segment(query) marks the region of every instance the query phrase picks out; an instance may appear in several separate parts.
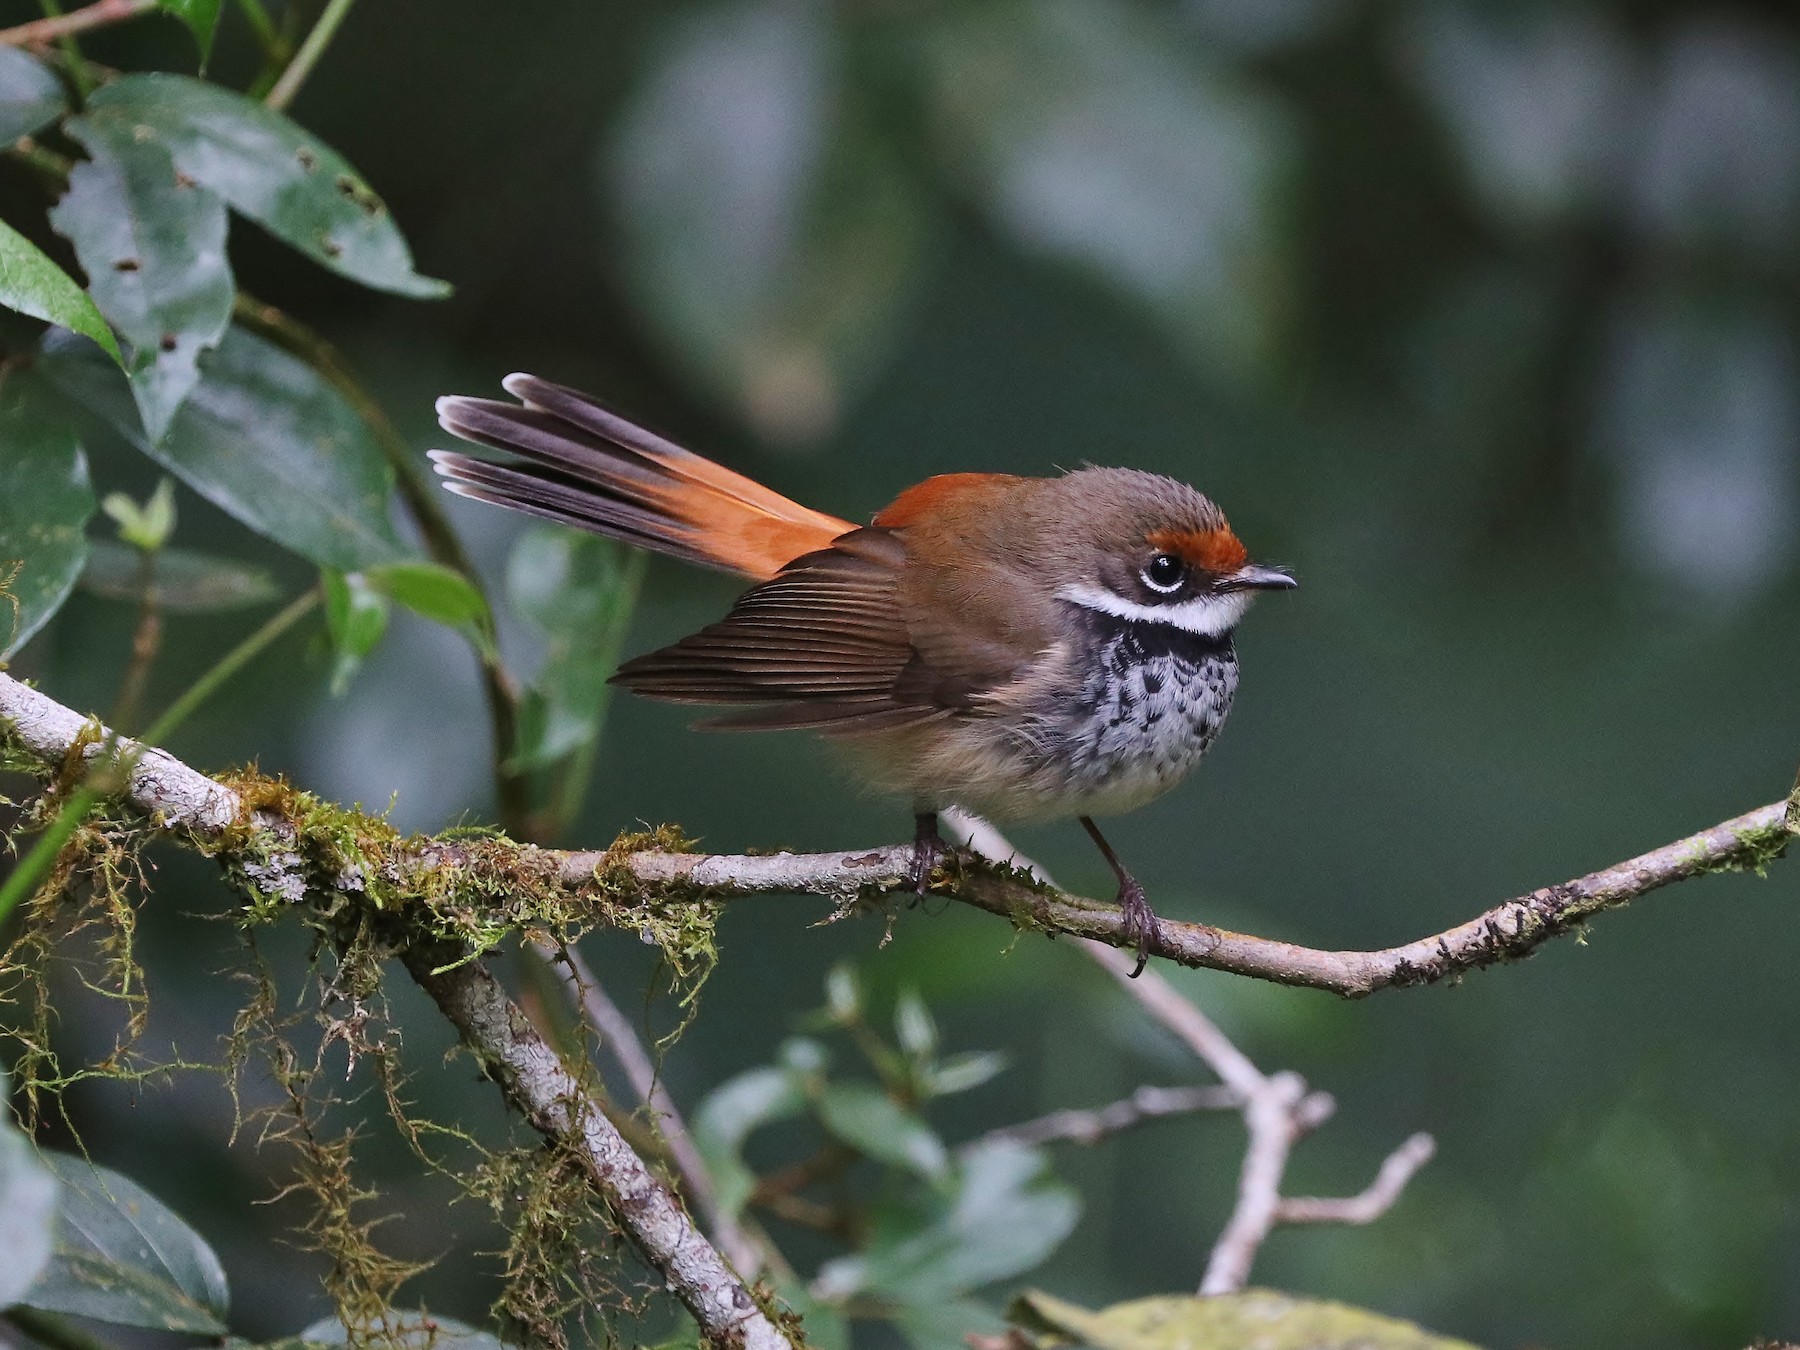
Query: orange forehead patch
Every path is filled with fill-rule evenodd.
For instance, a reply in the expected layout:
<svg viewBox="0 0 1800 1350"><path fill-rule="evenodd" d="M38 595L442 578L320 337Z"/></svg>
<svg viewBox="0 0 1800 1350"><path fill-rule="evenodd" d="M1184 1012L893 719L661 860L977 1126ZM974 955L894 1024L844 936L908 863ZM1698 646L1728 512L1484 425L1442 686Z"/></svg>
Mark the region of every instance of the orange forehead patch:
<svg viewBox="0 0 1800 1350"><path fill-rule="evenodd" d="M1175 555L1192 567L1218 574L1228 574L1241 568L1248 559L1248 551L1228 527L1202 531L1183 531L1169 530L1152 532L1146 539L1150 546L1162 552Z"/></svg>

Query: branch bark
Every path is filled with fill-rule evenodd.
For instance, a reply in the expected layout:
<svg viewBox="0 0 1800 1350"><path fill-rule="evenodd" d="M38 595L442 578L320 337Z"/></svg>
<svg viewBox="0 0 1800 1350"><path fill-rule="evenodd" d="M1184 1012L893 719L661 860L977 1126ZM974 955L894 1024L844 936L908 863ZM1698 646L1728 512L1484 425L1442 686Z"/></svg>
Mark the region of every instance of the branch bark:
<svg viewBox="0 0 1800 1350"><path fill-rule="evenodd" d="M96 2L65 14L54 15L0 30L0 45L13 46L43 45L84 31L121 22L155 11L158 7L158 0L96 0Z"/></svg>

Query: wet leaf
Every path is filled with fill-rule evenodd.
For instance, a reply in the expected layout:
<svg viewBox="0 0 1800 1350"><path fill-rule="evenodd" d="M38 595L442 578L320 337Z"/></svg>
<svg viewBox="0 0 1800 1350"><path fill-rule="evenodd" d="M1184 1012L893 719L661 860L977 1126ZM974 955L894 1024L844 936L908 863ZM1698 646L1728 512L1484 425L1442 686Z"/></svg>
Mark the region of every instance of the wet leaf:
<svg viewBox="0 0 1800 1350"><path fill-rule="evenodd" d="M207 613L251 607L272 602L280 595L274 579L267 571L241 561L166 547L156 554L153 580L157 607L167 613ZM143 556L138 549L103 540L93 542L79 583L86 590L110 599L134 603L141 601Z"/></svg>
<svg viewBox="0 0 1800 1350"><path fill-rule="evenodd" d="M1413 1324L1340 1303L1298 1298L1271 1290L1253 1289L1237 1293L1204 1297L1174 1296L1141 1299L1093 1312L1034 1290L1022 1295L1010 1312L1013 1320L1030 1331L1051 1333L1058 1341L1103 1350L1238 1350L1250 1344L1261 1350L1477 1350L1467 1342L1431 1335Z"/></svg>
<svg viewBox="0 0 1800 1350"><path fill-rule="evenodd" d="M1156 11L1097 0L1014 0L1006 3L951 8L929 45L932 110L942 159L1003 230L1028 249L1083 265L1148 307L1184 345L1230 373L1248 373L1270 350L1284 271L1284 227L1276 209L1293 155L1276 106L1201 54Z"/></svg>
<svg viewBox="0 0 1800 1350"><path fill-rule="evenodd" d="M876 1232L865 1252L828 1261L813 1284L817 1295L835 1302L864 1294L908 1304L942 1299L1023 1273L1041 1263L1073 1229L1080 1207L1073 1191L1051 1176L1041 1152L1006 1141L976 1147L961 1159L948 1195L936 1197L927 1213L900 1212L878 1220Z"/></svg>
<svg viewBox="0 0 1800 1350"><path fill-rule="evenodd" d="M0 556L0 658L8 657L30 639L60 608L79 577L88 552L84 529L97 508L85 457L73 430L29 408L17 390L8 390L0 406Z"/></svg>
<svg viewBox="0 0 1800 1350"><path fill-rule="evenodd" d="M749 1134L762 1125L800 1115L808 1104L803 1076L780 1068L766 1067L748 1071L727 1081L706 1097L693 1117L694 1139L714 1178L720 1208L729 1213L739 1213L754 1188L756 1178L741 1158L742 1147Z"/></svg>
<svg viewBox="0 0 1800 1350"><path fill-rule="evenodd" d="M533 527L521 536L508 563L507 594L515 612L542 633L548 643L545 661L521 708L519 740L513 762L517 769L548 767L593 743L599 736L611 692L607 682L614 670L635 603L643 558L596 536L555 527Z"/></svg>
<svg viewBox="0 0 1800 1350"><path fill-rule="evenodd" d="M159 0L160 8L186 25L194 37L199 51L200 63L203 69L209 61L221 9L221 0Z"/></svg>
<svg viewBox="0 0 1800 1350"><path fill-rule="evenodd" d="M8 1094L5 1076L0 1074L0 1221L7 1236L6 1259L0 1262L0 1309L14 1304L38 1276L51 1258L58 1191L58 1182L27 1137L13 1126L6 1104Z"/></svg>
<svg viewBox="0 0 1800 1350"><path fill-rule="evenodd" d="M21 137L33 134L67 111L67 101L61 84L48 68L18 47L0 47L0 144L9 145Z"/></svg>
<svg viewBox="0 0 1800 1350"><path fill-rule="evenodd" d="M675 25L658 61L622 124L605 166L610 197L618 202L624 267L643 316L696 378L770 439L806 440L830 431L846 401L888 355L927 258L935 219L841 72L842 56L828 9L776 0L734 0L696 11Z"/></svg>
<svg viewBox="0 0 1800 1350"><path fill-rule="evenodd" d="M406 553L387 515L393 474L367 427L340 395L304 362L255 335L233 327L216 350L201 357L202 380L182 406L161 444L152 444L145 435L125 381L99 361L91 345L51 333L37 367L61 391L214 504L255 531L325 567L348 571L400 560Z"/></svg>
<svg viewBox="0 0 1800 1350"><path fill-rule="evenodd" d="M0 306L72 330L93 340L117 363L123 366L123 358L114 336L90 297L36 245L0 220Z"/></svg>
<svg viewBox="0 0 1800 1350"><path fill-rule="evenodd" d="M186 76L159 74L129 74L95 92L87 105L90 116L116 116L163 145L181 172L322 265L367 286L417 298L441 298L450 292L446 283L415 273L408 245L380 199L341 156L280 113L231 90Z"/></svg>
<svg viewBox="0 0 1800 1350"><path fill-rule="evenodd" d="M896 1037L901 1048L908 1054L922 1059L934 1053L938 1044L938 1030L929 1010L915 990L908 989L901 992L896 1002L894 1016Z"/></svg>
<svg viewBox="0 0 1800 1350"><path fill-rule="evenodd" d="M925 1086L935 1096L951 1095L971 1090L986 1083L1004 1071L1008 1065L1008 1058L1003 1052L968 1052L953 1056L929 1068L925 1075Z"/></svg>
<svg viewBox="0 0 1800 1350"><path fill-rule="evenodd" d="M130 1326L222 1336L229 1299L224 1272L210 1246L180 1217L124 1175L69 1155L47 1152L43 1156L62 1184L52 1262L19 1301L23 1306Z"/></svg>
<svg viewBox="0 0 1800 1350"><path fill-rule="evenodd" d="M948 1154L939 1138L924 1121L892 1100L885 1092L869 1083L832 1083L825 1088L817 1104L820 1120L831 1134L873 1158L932 1179L943 1176L948 1165Z"/></svg>
<svg viewBox="0 0 1800 1350"><path fill-rule="evenodd" d="M50 214L51 227L70 241L89 282L89 295L129 347L126 369L146 434L153 443L162 439L172 418L199 379L198 359L202 351L217 346L230 321L236 286L225 253L227 221L224 200L206 188L180 177L165 145L139 135L133 123L114 107L67 120L64 130L87 150L89 158L73 167L67 192Z"/></svg>

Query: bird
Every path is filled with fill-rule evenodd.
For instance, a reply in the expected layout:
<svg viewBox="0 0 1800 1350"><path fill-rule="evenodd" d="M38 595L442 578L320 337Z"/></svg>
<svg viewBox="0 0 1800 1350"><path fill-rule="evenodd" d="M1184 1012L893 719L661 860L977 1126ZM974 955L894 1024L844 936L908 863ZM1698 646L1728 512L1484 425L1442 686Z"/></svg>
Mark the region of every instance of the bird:
<svg viewBox="0 0 1800 1350"><path fill-rule="evenodd" d="M1145 470L1089 466L1047 477L964 471L927 478L903 491L865 526L809 508L631 422L584 393L527 374L510 374L501 385L518 402L448 395L435 404L441 428L463 441L506 453L504 460L440 449L429 454L448 491L753 581L721 621L621 665L612 681L650 699L730 709L696 726L728 730L811 729L843 747L866 784L909 801L915 816L911 880L921 899L946 851L937 814L951 805L1000 823L1076 817L1117 878L1122 935L1143 970L1159 923L1144 891L1093 821L1132 810L1174 788L1200 761L1226 721L1240 677L1232 636L1257 592L1295 587L1288 569L1252 562L1218 506L1191 486Z"/></svg>

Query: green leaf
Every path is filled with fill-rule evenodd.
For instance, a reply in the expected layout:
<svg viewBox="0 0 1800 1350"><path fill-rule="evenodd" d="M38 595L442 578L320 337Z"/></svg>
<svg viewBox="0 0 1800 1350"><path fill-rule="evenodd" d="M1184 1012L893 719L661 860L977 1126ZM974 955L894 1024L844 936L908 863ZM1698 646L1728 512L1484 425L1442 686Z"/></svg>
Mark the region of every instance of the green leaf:
<svg viewBox="0 0 1800 1350"><path fill-rule="evenodd" d="M221 7L221 0L159 0L160 8L185 24L193 35L199 50L200 64L203 70L210 58Z"/></svg>
<svg viewBox="0 0 1800 1350"><path fill-rule="evenodd" d="M1003 231L1029 250L1084 266L1146 306L1185 347L1232 374L1250 374L1271 354L1287 264L1284 249L1291 233L1280 213L1296 159L1281 111L1268 97L1206 54L1160 7L1115 5L1108 0L1005 0L993 4L946 7L928 46L929 100L941 158Z"/></svg>
<svg viewBox="0 0 1800 1350"><path fill-rule="evenodd" d="M508 1350L510 1345L492 1334L452 1319L419 1312L395 1312L378 1324L360 1328L356 1344L377 1344L400 1347L404 1350ZM334 1316L317 1321L302 1331L299 1338L302 1342L319 1345L343 1345L351 1343L351 1336L345 1325Z"/></svg>
<svg viewBox="0 0 1800 1350"><path fill-rule="evenodd" d="M28 408L17 390L9 390L0 404L0 660L12 655L58 611L79 577L88 551L84 530L96 507L85 457L73 430Z"/></svg>
<svg viewBox="0 0 1800 1350"><path fill-rule="evenodd" d="M164 547L176 524L176 510L171 479L163 476L149 499L141 506L123 492L109 493L101 502L101 510L118 524L120 541L144 552L156 552Z"/></svg>
<svg viewBox="0 0 1800 1350"><path fill-rule="evenodd" d="M904 1303L950 1298L998 1280L1014 1277L1040 1264L1073 1229L1080 1209L1075 1193L1050 1175L1041 1152L1007 1141L972 1148L960 1163L949 1198L940 1197L928 1213L877 1214L877 1229L866 1251L826 1262L813 1283L816 1295L836 1303L860 1293Z"/></svg>
<svg viewBox="0 0 1800 1350"><path fill-rule="evenodd" d="M949 1157L941 1140L922 1119L905 1109L872 1084L850 1082L827 1084L816 1105L820 1119L830 1133L871 1157L934 1179L945 1175Z"/></svg>
<svg viewBox="0 0 1800 1350"><path fill-rule="evenodd" d="M825 982L828 1014L838 1023L849 1023L857 1019L861 1012L862 998L860 986L854 967L842 962L836 964L828 971Z"/></svg>
<svg viewBox="0 0 1800 1350"><path fill-rule="evenodd" d="M543 634L548 644L545 662L522 708L519 744L514 757L515 768L530 769L551 765L598 740L610 694L609 684L634 606L643 559L611 542L576 531L546 526L529 529L520 538L508 563L507 592L514 611Z"/></svg>
<svg viewBox="0 0 1800 1350"><path fill-rule="evenodd" d="M7 46L0 49L0 144L10 145L21 137L33 134L63 114L68 108L62 84L49 69L19 48Z"/></svg>
<svg viewBox="0 0 1800 1350"><path fill-rule="evenodd" d="M217 346L230 321L236 286L225 253L227 216L222 198L179 174L165 145L137 134L137 128L115 108L68 119L63 127L91 156L72 169L67 192L48 217L53 228L70 241L88 280L91 299L130 346L126 368L148 439L162 441L172 418L199 379L200 352Z"/></svg>
<svg viewBox="0 0 1800 1350"><path fill-rule="evenodd" d="M1006 1323L986 1306L967 1300L933 1300L902 1304L892 1313L895 1327L914 1350L968 1350L970 1333L985 1337L1005 1334Z"/></svg>
<svg viewBox="0 0 1800 1350"><path fill-rule="evenodd" d="M1096 1350L1236 1350L1252 1344L1262 1350L1478 1350L1468 1342L1432 1335L1413 1324L1345 1304L1295 1297L1271 1290L1253 1289L1204 1297L1168 1296L1139 1299L1094 1312L1037 1291L1026 1291L1014 1304L1008 1315L1028 1332L1049 1332L1056 1343L1092 1347Z"/></svg>
<svg viewBox="0 0 1800 1350"><path fill-rule="evenodd" d="M0 1310L17 1302L49 1262L53 1247L54 1222L59 1189L58 1182L27 1137L14 1127L7 1104L8 1091L5 1076L0 1074L0 1230L6 1234L5 1260L0 1262Z"/></svg>
<svg viewBox="0 0 1800 1350"><path fill-rule="evenodd" d="M693 1118L694 1140L714 1178L719 1205L726 1213L738 1214L754 1189L755 1177L740 1157L743 1143L754 1129L774 1121L794 1117L805 1111L807 1100L803 1076L771 1066L747 1071L727 1081L703 1099Z"/></svg>
<svg viewBox="0 0 1800 1350"><path fill-rule="evenodd" d="M343 694L351 677L384 636L389 618L388 604L361 573L343 574L328 570L322 573L327 627L336 655L331 681L331 692L335 695Z"/></svg>
<svg viewBox="0 0 1800 1350"><path fill-rule="evenodd" d="M272 602L281 594L269 572L241 561L178 549L163 548L155 556L152 582L157 607L166 613L208 613L252 607ZM79 584L86 590L109 599L137 603L142 599L144 556L138 549L109 541L93 541Z"/></svg>
<svg viewBox="0 0 1800 1350"><path fill-rule="evenodd" d="M129 74L95 91L88 103L89 116L116 116L164 146L179 170L284 241L330 269L371 288L419 298L441 298L450 292L446 283L415 273L408 245L377 195L339 154L280 113L231 90L183 75Z"/></svg>
<svg viewBox="0 0 1800 1350"><path fill-rule="evenodd" d="M946 1096L971 1090L988 1082L1005 1070L1008 1065L1008 1057L1002 1052L969 1052L953 1056L928 1068L924 1076L926 1089L934 1096Z"/></svg>
<svg viewBox="0 0 1800 1350"><path fill-rule="evenodd" d="M938 1043L938 1032L934 1019L916 991L908 989L901 992L896 1002L894 1016L896 1039L904 1052L919 1059L927 1058L936 1050Z"/></svg>
<svg viewBox="0 0 1800 1350"><path fill-rule="evenodd" d="M229 1299L224 1272L211 1248L183 1220L129 1178L71 1155L46 1152L43 1156L62 1184L53 1261L18 1302L33 1309L75 1315L115 1324L222 1336Z"/></svg>
<svg viewBox="0 0 1800 1350"><path fill-rule="evenodd" d="M259 337L234 326L216 350L201 357L202 381L185 402L160 445L147 440L126 382L96 359L92 346L54 333L47 336L38 368L59 389L216 506L263 535L325 567L347 572L398 560L407 554L388 516L393 473L366 425L336 391L306 363Z"/></svg>
<svg viewBox="0 0 1800 1350"><path fill-rule="evenodd" d="M125 364L116 340L90 297L33 243L0 220L0 306L66 328L92 339L119 365Z"/></svg>
<svg viewBox="0 0 1800 1350"><path fill-rule="evenodd" d="M607 157L608 199L618 203L620 258L640 315L700 383L771 440L800 441L820 438L836 425L846 404L890 356L923 277L938 219L895 146L884 139L885 119L858 83L844 78L838 25L829 7L776 0L729 0L695 9L676 23L651 74L629 108Z"/></svg>
<svg viewBox="0 0 1800 1350"><path fill-rule="evenodd" d="M463 575L439 564L423 561L407 561L368 568L363 575L373 590L423 617L466 633L485 654L493 651L491 615L481 592Z"/></svg>

